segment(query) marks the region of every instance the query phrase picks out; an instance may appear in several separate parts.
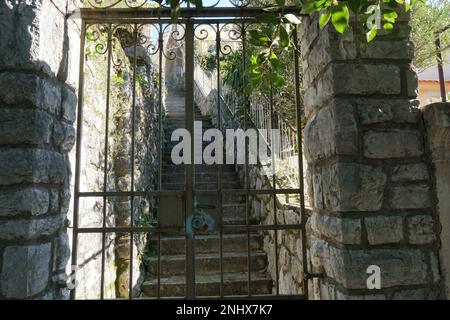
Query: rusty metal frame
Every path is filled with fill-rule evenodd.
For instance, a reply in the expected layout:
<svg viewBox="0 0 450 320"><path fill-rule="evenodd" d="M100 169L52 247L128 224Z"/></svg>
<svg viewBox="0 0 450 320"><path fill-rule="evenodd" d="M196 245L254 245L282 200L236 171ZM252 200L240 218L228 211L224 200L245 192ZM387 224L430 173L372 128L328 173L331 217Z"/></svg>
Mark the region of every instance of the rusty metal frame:
<svg viewBox="0 0 450 320"><path fill-rule="evenodd" d="M446 90L444 74L443 65L442 46L441 45L441 35L448 30L450 30L450 25L447 25L447 26L435 33L435 38L436 56L438 72L439 81L440 85L440 90L442 102L447 102L447 94Z"/></svg>
<svg viewBox="0 0 450 320"><path fill-rule="evenodd" d="M300 184L299 189L284 189L276 188L275 175L272 176L272 190L252 190L249 185L248 141L245 142L245 185L243 189L222 189L222 168L218 165L218 190L195 190L195 165L185 165L185 191L168 191L162 189L162 91L163 25L173 23L170 19L170 10L166 9L149 9L142 8L138 10L126 9L80 9L80 15L82 19L80 54L78 111L77 116L77 135L74 198L72 265L77 265L78 234L102 233L102 266L100 299L104 299L105 247L105 234L121 232L130 234L130 256L132 261L133 233L154 233L157 237L158 252L157 263L157 299L161 299L161 232L168 231L186 236L186 299L195 299L195 234L189 234L184 227L173 227L162 230L161 227L144 227L133 225L133 199L139 196L158 196L168 194L185 197L186 217L194 214L194 194L218 194L220 214L222 220L222 197L227 194L244 195L246 223L242 225L225 225L220 221L219 239L220 243L220 292L218 298L224 298L223 287L223 232L239 231L247 234L247 243L248 293L244 298L264 299L263 298L308 299L308 281L312 276L307 269L306 234L306 221L307 217L304 200L302 141L302 131L297 129L298 157ZM137 40L134 44L132 119L132 146L131 191L123 192L113 192L106 189L108 153L108 119L106 123L105 136L104 182L102 191L88 192L80 191L80 172L81 146L83 127L83 102L86 34L87 24L109 24L107 51L108 51L108 66L106 96L106 114L109 112L111 54L112 24L125 24L134 26L134 37L139 24L154 24L160 27L158 42L160 47L158 54L159 66L158 108L159 118L158 151L159 164L158 169L158 191L134 191L134 162L136 90L136 52ZM245 25L252 23L258 23L257 16L265 11L261 8L206 8L202 10L183 8L180 12L180 17L177 23L185 26L184 38L186 49L185 65L186 107L186 128L193 134L194 116L194 103L193 90L195 25L210 24L216 26L216 58L218 75L220 73L220 25L232 23L241 26L244 31L241 36L243 45L242 55L244 67L246 59L246 44ZM275 232L276 295L252 295L251 284L251 261L250 232L263 230ZM300 230L302 239L303 279L303 295L279 295L278 266L278 241L277 232L282 230ZM131 202L131 222L129 227L106 227L106 202L108 197L129 197ZM252 195L272 195L274 202L274 225L250 225L250 203L248 198ZM103 197L103 219L102 226L97 228L79 227L79 200L88 197ZM300 224L280 224L277 220L276 196L280 194L300 194ZM296 48L293 52L295 79L295 100L297 128L301 128L301 107L298 38L294 31L294 40ZM244 111L244 129L248 128L249 121L248 117L249 101L247 96ZM133 262L130 260L129 298L132 299ZM286 8L283 13L298 12L297 8ZM218 79L218 96L220 102L220 79ZM71 293L71 298L76 299L75 288ZM271 98L271 110L274 115L273 98ZM218 116L219 129L221 126L220 109ZM227 296L226 298L243 298Z"/></svg>

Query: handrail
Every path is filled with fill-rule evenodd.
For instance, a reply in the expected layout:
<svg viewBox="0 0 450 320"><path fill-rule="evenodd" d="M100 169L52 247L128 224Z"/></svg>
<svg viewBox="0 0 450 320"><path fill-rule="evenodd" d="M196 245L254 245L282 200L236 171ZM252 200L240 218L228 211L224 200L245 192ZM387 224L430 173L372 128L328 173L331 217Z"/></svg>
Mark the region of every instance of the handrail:
<svg viewBox="0 0 450 320"><path fill-rule="evenodd" d="M279 146L277 150L276 158L281 161L295 172L297 171L298 163L292 160L298 153L301 146L297 141L297 131L278 111L274 111L276 120L274 122L270 110L270 101L264 94L254 94L249 97L250 106L247 114L247 118L255 128L262 129L266 129L266 131L259 131L261 137L267 145L271 153L273 149L273 138L267 129L279 129L280 133L278 142ZM238 109L245 103L243 96L238 94L228 85L219 80L220 92L220 99L222 100L227 112L234 118L239 114ZM194 71L194 79L201 91L206 97L212 90L218 90L217 71L214 71L209 74L197 64ZM283 176L293 185L299 184L297 174L292 174L292 178L287 174ZM295 178L295 183L291 180Z"/></svg>

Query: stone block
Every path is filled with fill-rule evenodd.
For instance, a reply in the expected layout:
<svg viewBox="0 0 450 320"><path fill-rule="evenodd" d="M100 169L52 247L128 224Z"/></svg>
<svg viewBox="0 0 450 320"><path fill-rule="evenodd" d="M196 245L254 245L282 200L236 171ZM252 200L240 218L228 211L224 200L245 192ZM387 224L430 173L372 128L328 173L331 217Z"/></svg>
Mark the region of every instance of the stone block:
<svg viewBox="0 0 450 320"><path fill-rule="evenodd" d="M51 213L58 213L60 208L60 205L59 190L55 189L51 189L49 195L50 193L50 205L49 209Z"/></svg>
<svg viewBox="0 0 450 320"><path fill-rule="evenodd" d="M428 280L428 266L424 254L421 250L405 248L403 249L378 249L368 250L340 248L335 248L323 240L316 240L311 247L311 254L315 264L321 265L324 269L328 277L332 278L338 283L349 289L367 289L367 268L371 265L376 265L380 267L381 271L381 289L398 286L427 284Z"/></svg>
<svg viewBox="0 0 450 320"><path fill-rule="evenodd" d="M27 182L28 183L63 183L67 173L65 160L62 154L53 151L42 149L5 149L0 151L0 185L9 185Z"/></svg>
<svg viewBox="0 0 450 320"><path fill-rule="evenodd" d="M439 291L435 289L431 288L418 288L420 289L415 289L403 290L397 291L394 293L393 300L436 300L440 299Z"/></svg>
<svg viewBox="0 0 450 320"><path fill-rule="evenodd" d="M361 244L361 223L360 219L343 218L339 217L330 216L314 212L310 219L311 225L312 230L325 237L344 244Z"/></svg>
<svg viewBox="0 0 450 320"><path fill-rule="evenodd" d="M366 95L393 95L401 93L400 70L398 66L390 65L373 65L355 64L340 62L338 63L331 63L323 74L317 81L312 84L305 86L304 102L305 108L305 115L308 118L315 112L329 103L334 96L352 94L361 96Z"/></svg>
<svg viewBox="0 0 450 320"><path fill-rule="evenodd" d="M335 163L322 169L322 178L323 197L325 204L325 208L331 211L378 211L382 206L384 190L387 178L381 167L352 163Z"/></svg>
<svg viewBox="0 0 450 320"><path fill-rule="evenodd" d="M53 122L53 118L47 113L42 111L30 109L14 109L2 108L0 111L0 144L48 144L50 141L50 136Z"/></svg>
<svg viewBox="0 0 450 320"><path fill-rule="evenodd" d="M355 100L361 124L365 125L385 122L402 123L417 123L420 115L419 106L419 101L415 100L401 99L388 99L363 98Z"/></svg>
<svg viewBox="0 0 450 320"><path fill-rule="evenodd" d="M381 40L376 40L370 43L362 42L360 44L360 57L367 59L378 59L389 60L393 59L400 60L410 60L413 58L414 50L413 45L410 41L406 40L395 41L389 40L383 40L379 39Z"/></svg>
<svg viewBox="0 0 450 320"><path fill-rule="evenodd" d="M309 164L313 164L320 160L328 158L337 155L356 155L358 151L357 149L358 141L358 133L356 121L354 115L354 110L352 105L341 99L335 99L330 103L329 107L321 109L309 119L305 129L305 156Z"/></svg>
<svg viewBox="0 0 450 320"><path fill-rule="evenodd" d="M45 289L49 281L50 271L49 269L51 256L51 243L44 243L44 244L25 246L14 246L6 247L3 254L3 264L1 274L1 279L0 283L2 295L8 298L12 298L23 299L39 293Z"/></svg>
<svg viewBox="0 0 450 320"><path fill-rule="evenodd" d="M316 16L302 17L302 22L300 30L300 38L302 39L301 44L301 50L303 55L306 56L306 55L310 49L311 45L315 39L319 36L319 27L317 21L317 14Z"/></svg>
<svg viewBox="0 0 450 320"><path fill-rule="evenodd" d="M65 215L54 215L43 218L35 219L28 219L6 220L0 222L0 240L13 241L25 241L34 240L54 234L64 226Z"/></svg>
<svg viewBox="0 0 450 320"><path fill-rule="evenodd" d="M391 207L397 209L412 209L429 208L431 205L431 194L430 187L426 184L416 184L418 185L395 186L392 188Z"/></svg>
<svg viewBox="0 0 450 320"><path fill-rule="evenodd" d="M75 129L72 125L64 123L65 122L58 122L54 124L53 135L53 140L54 144L61 147L61 150L66 151L70 151L75 143L76 138L75 133Z"/></svg>
<svg viewBox="0 0 450 320"><path fill-rule="evenodd" d="M27 214L35 216L47 213L49 209L49 195L48 190L35 187L30 187L26 188L22 188L17 190L4 190L0 195L0 217L8 217Z"/></svg>
<svg viewBox="0 0 450 320"><path fill-rule="evenodd" d="M350 29L344 34L338 34L327 27L326 29L322 30L318 39L311 48L307 60L315 62L308 65L308 68L304 70L304 79L303 77L304 84L309 84L313 83L318 75L322 73L325 68L328 67L329 63L336 60L351 60L355 59L357 55L356 46L354 39L352 30Z"/></svg>
<svg viewBox="0 0 450 320"><path fill-rule="evenodd" d="M373 245L393 243L397 243L403 240L403 218L398 216L383 216L379 215L381 216L369 217L364 218L364 223L366 228L367 236L369 244Z"/></svg>
<svg viewBox="0 0 450 320"><path fill-rule="evenodd" d="M438 283L441 279L441 275L440 264L438 258L438 254L434 252L430 252L430 263L431 267L432 277L434 283Z"/></svg>
<svg viewBox="0 0 450 320"><path fill-rule="evenodd" d="M70 249L69 238L66 232L61 232L61 233L54 241L54 247L53 245L54 250L53 255L54 259L53 264L53 271L61 271L65 270L68 261L70 257Z"/></svg>
<svg viewBox="0 0 450 320"><path fill-rule="evenodd" d="M42 78L34 74L22 73L2 72L4 73L0 73L0 101L8 105L20 105L37 107L54 114L58 114L61 106L61 86L58 82L51 80Z"/></svg>
<svg viewBox="0 0 450 320"><path fill-rule="evenodd" d="M336 290L336 300L386 300L386 296L382 294L372 294L362 295L345 293L338 290Z"/></svg>
<svg viewBox="0 0 450 320"><path fill-rule="evenodd" d="M419 132L414 130L392 129L387 129L383 130L371 130L365 133L363 138L364 150L364 156L368 158L379 159L399 158L406 157L417 157L423 155L423 143Z"/></svg>
<svg viewBox="0 0 450 320"><path fill-rule="evenodd" d="M411 98L416 98L418 95L418 80L417 73L413 70L410 67L406 72L407 97Z"/></svg>
<svg viewBox="0 0 450 320"><path fill-rule="evenodd" d="M2 31L0 50L0 65L9 68L16 67L43 72L50 76L56 76L61 70L66 62L68 48L67 44L68 38L67 31L65 28L65 18L63 13L59 11L55 5L55 1L38 1L16 2L10 1L6 4L3 4L0 8L2 12L2 18L0 23L0 27Z"/></svg>
<svg viewBox="0 0 450 320"><path fill-rule="evenodd" d="M436 240L436 236L437 232L435 230L435 225L433 217L429 215L418 215L416 216L412 216L407 219L407 223L409 242L413 244L427 244L432 243Z"/></svg>
<svg viewBox="0 0 450 320"><path fill-rule="evenodd" d="M77 97L74 91L69 87L68 86L64 86L62 94L62 108L61 112L62 118L70 123L74 123L76 119L77 101Z"/></svg>
<svg viewBox="0 0 450 320"><path fill-rule="evenodd" d="M333 82L334 94L356 94L360 95L381 94L399 94L401 90L400 74L400 70L397 66L391 65L371 65L342 63L335 63L328 69L326 73L332 73L332 76L328 76ZM323 78L328 78L325 74Z"/></svg>
<svg viewBox="0 0 450 320"><path fill-rule="evenodd" d="M393 181L413 181L428 180L429 176L427 166L423 163L418 163L416 164L411 164L395 166L393 172L391 179Z"/></svg>

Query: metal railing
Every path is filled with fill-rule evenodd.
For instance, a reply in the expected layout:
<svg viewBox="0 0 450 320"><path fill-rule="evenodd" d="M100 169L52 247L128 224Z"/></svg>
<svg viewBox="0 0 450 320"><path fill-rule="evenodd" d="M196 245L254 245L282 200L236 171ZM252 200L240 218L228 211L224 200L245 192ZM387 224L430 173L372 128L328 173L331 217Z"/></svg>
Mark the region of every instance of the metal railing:
<svg viewBox="0 0 450 320"><path fill-rule="evenodd" d="M270 152L274 151L278 177L287 179L290 186L295 187L299 187L298 173L299 171L297 158L298 154L297 130L281 115L277 111L273 111L273 119L271 113L270 100L266 95L254 93L249 98L248 119L254 128L258 129L260 136L267 145ZM220 94L225 106L230 112L233 117L238 117L244 108L245 100L243 96L230 86L220 79ZM201 66L195 65L194 79L205 97L212 91L217 89L217 71L209 72L205 71ZM271 129L279 129L279 135L270 135ZM283 172L282 177L280 172Z"/></svg>

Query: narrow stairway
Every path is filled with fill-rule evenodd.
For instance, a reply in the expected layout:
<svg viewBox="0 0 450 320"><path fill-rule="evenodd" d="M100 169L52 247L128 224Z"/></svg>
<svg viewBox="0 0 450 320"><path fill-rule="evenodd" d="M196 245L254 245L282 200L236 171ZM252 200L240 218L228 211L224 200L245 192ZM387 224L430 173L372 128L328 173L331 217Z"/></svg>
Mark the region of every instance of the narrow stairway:
<svg viewBox="0 0 450 320"><path fill-rule="evenodd" d="M248 295L248 263L247 242L250 246L250 264L251 274L250 291L252 295L272 294L273 281L266 271L267 263L267 255L262 249L262 237L257 233L250 233L249 242L246 233L229 232L223 235L223 258L222 262L223 270L223 296ZM186 290L186 245L184 236L176 235L161 235L161 264L160 297L184 297ZM196 234L195 243L196 296L219 296L221 279L220 274L220 246L219 235L216 231L214 234ZM172 148L178 142L171 142L170 138L173 130L185 127L184 91L170 91L165 101L166 110L165 137L162 172L163 190L182 190L184 186L184 169L182 165L173 165L170 156ZM245 214L245 200L243 196L230 194L223 198L223 225L242 225L246 223ZM158 288L157 272L158 256L156 239L151 239L150 244L152 255L146 262L146 279L142 288L145 297L156 297ZM195 167L195 188L199 190L217 190L218 166L201 164ZM222 165L222 188L241 189L239 178L233 165ZM195 114L195 121L202 121L203 131L213 127L210 118L202 115L196 107ZM203 147L209 143L203 143Z"/></svg>

